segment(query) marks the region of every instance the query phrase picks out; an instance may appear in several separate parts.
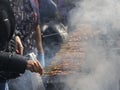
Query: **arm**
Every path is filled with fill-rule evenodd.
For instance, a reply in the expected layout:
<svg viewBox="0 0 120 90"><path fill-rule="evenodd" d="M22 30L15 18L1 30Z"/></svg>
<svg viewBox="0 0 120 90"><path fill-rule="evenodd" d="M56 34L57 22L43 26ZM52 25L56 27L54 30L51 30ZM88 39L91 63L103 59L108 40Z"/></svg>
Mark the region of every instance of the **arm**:
<svg viewBox="0 0 120 90"><path fill-rule="evenodd" d="M16 36L15 38L16 42L17 50L16 48L16 53L19 54L23 55L23 51L24 49L22 43L22 42L19 36Z"/></svg>
<svg viewBox="0 0 120 90"><path fill-rule="evenodd" d="M44 53L43 47L42 44L41 31L39 23L36 28L36 32L37 36L36 34L37 38L36 36L37 43L38 47L37 45L38 49L38 59L41 63L43 67L45 66Z"/></svg>
<svg viewBox="0 0 120 90"><path fill-rule="evenodd" d="M36 31L36 35L37 37L36 38L38 51L38 59L41 63L44 68L45 64L44 57L44 52L42 44L41 32L40 23L40 19L39 6L39 0L35 0L37 1L33 3L37 6L35 7L34 8L33 4L31 4L33 9L35 18L35 22L36 28L35 27Z"/></svg>
<svg viewBox="0 0 120 90"><path fill-rule="evenodd" d="M25 61L28 60L24 57L20 55L13 54L6 52L2 52L1 50L0 55L0 71L12 72L23 73L24 73L24 72L26 69L31 71L32 72L37 72L41 74L42 74L43 71L42 68L41 64L36 60L31 60Z"/></svg>
<svg viewBox="0 0 120 90"><path fill-rule="evenodd" d="M40 53L44 53L44 52L42 44L41 32L40 25L37 25L36 30L37 37L36 38L38 47L37 45L38 48L38 50Z"/></svg>
<svg viewBox="0 0 120 90"><path fill-rule="evenodd" d="M5 52L2 52L1 50L0 55L0 71L4 70L2 71L13 72L18 72L23 73L25 71L27 63L26 60L26 58L19 55L9 53Z"/></svg>

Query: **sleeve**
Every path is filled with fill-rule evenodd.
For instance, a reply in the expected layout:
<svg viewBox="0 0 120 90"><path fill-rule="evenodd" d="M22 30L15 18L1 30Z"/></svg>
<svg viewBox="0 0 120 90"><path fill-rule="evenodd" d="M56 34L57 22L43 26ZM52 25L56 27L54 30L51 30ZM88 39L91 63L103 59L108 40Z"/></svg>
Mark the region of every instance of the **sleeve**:
<svg viewBox="0 0 120 90"><path fill-rule="evenodd" d="M23 73L24 73L24 72L26 68L27 62L26 63L26 58L20 55L8 53L9 52L0 52L0 71L12 72Z"/></svg>

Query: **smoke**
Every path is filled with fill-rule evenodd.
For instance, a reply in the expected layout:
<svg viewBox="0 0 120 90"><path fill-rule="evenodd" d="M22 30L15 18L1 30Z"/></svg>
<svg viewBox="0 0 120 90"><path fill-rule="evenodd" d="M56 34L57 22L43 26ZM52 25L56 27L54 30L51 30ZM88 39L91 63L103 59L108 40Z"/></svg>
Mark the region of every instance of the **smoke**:
<svg viewBox="0 0 120 90"><path fill-rule="evenodd" d="M70 13L70 18L69 16L70 20L69 21L72 26L72 28L75 27L77 27L82 24L89 24L93 26L94 28L96 27L101 29L102 31L103 28L104 32L108 27L108 26L112 24L113 26L114 27L119 28L119 22L120 24L119 19L120 19L119 17L120 13L119 8L120 10L119 4L120 2L117 0L103 0L105 1L97 0L98 1L91 0L87 1L89 0L82 0L82 1L80 0L80 1L76 3L76 8L72 9ZM102 26L102 29L101 28Z"/></svg>
<svg viewBox="0 0 120 90"><path fill-rule="evenodd" d="M82 63L81 72L76 72L76 75L71 75L68 77L67 78L65 82L71 89L72 90L120 90L120 85L119 87L120 81L120 69L119 71L120 65L120 19L120 1L118 0L80 0L75 3L76 7L70 11L69 16L69 22L70 28L72 31L76 30L80 30L81 32L80 34L84 42L85 40L86 44L87 42L86 49L85 55L86 54L84 62ZM90 36L88 33L87 38L86 40L85 38L86 36L84 35L83 31L86 26L87 28L86 32L87 31L91 31ZM67 90L66 87L65 90Z"/></svg>

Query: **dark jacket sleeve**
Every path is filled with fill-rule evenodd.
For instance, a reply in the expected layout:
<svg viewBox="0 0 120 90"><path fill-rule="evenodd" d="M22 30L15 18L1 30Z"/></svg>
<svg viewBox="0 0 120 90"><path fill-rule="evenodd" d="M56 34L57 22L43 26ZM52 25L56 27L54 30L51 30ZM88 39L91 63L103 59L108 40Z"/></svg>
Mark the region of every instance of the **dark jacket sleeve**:
<svg viewBox="0 0 120 90"><path fill-rule="evenodd" d="M26 58L20 55L8 53L9 52L0 52L0 71L13 72L24 73L24 72L26 68L27 62L26 63Z"/></svg>

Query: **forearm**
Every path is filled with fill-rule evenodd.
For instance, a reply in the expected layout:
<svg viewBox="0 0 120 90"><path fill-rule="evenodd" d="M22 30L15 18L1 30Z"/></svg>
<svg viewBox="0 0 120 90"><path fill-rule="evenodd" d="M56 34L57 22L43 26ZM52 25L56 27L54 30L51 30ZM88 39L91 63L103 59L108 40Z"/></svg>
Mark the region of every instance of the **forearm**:
<svg viewBox="0 0 120 90"><path fill-rule="evenodd" d="M37 33L36 37L37 36L36 38L37 42L37 46L38 50L40 53L44 53L43 46L42 45L42 41L41 32L40 25L37 25L36 30L36 35Z"/></svg>
<svg viewBox="0 0 120 90"><path fill-rule="evenodd" d="M19 36L17 36L15 37L16 41L16 47L17 45L16 52L18 54L24 55L23 54L23 52L24 48L21 40Z"/></svg>
<svg viewBox="0 0 120 90"><path fill-rule="evenodd" d="M14 55L10 53L4 52L0 52L0 71L14 72L23 73L24 73L24 72L26 68L27 62L26 63L26 58L20 55Z"/></svg>
<svg viewBox="0 0 120 90"><path fill-rule="evenodd" d="M38 25L36 31L37 29L37 37L38 49L38 59L43 67L45 67L45 61L44 52L42 44L42 40L41 35L40 25Z"/></svg>

